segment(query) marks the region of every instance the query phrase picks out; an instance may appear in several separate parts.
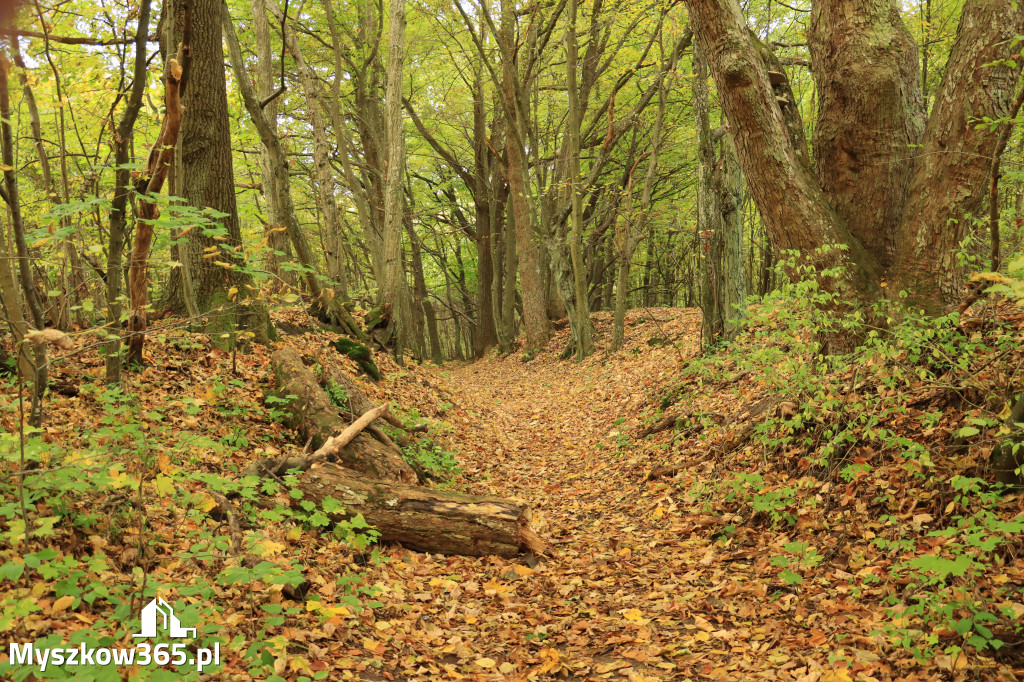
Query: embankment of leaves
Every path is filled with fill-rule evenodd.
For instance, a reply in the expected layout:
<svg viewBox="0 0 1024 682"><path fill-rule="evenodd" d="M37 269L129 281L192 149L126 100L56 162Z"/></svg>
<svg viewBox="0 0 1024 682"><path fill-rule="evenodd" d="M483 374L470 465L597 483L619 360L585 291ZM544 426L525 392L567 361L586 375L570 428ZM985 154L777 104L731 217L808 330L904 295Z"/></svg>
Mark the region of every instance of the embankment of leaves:
<svg viewBox="0 0 1024 682"><path fill-rule="evenodd" d="M324 679L329 672L297 638L314 630L336 641L365 621L372 625L377 589L364 580L366 563L380 560L367 543L373 534L357 522L331 524L321 509L292 505L295 491L287 475L267 480L239 474L257 458L302 455L303 445L281 424L282 405L274 395L268 360L273 348L253 346L233 352L213 349L207 337L186 331L180 320L167 319L147 337L147 367L127 373L123 387L106 387L99 341L87 333L74 335L75 349L54 354L42 429L20 429L22 401L14 378L0 389L0 457L4 471L0 488L0 633L10 642L118 647L132 646L140 608L157 594L170 602L183 626L200 629L194 646L220 646L222 665L204 672L225 676ZM344 373L378 404L391 400L405 423L427 424L429 429L408 452L419 466L452 472L451 398L426 370L399 367L382 355L375 357L385 378L379 384L363 376L358 363L329 345L338 336L325 332L300 310L275 313L283 334L280 343L295 346L314 367ZM92 669L51 666L43 677L90 679L198 679L196 668L135 667L119 670L114 666ZM37 666L10 667L0 655L0 676L15 680L41 674Z"/></svg>
<svg viewBox="0 0 1024 682"><path fill-rule="evenodd" d="M996 483L988 455L996 445L1011 446L1017 429L1005 423L1021 387L1023 314L1012 304L978 306L969 316L889 319L885 331L860 322L840 328L814 304L814 293L788 291L753 308L745 331L732 343L689 363L638 434L661 452L648 473L650 483L683 495L692 512L711 515L718 548L754 558L755 569L773 576L770 592L820 600L823 575L846 583L843 592L882 613L872 629L889 647L902 648L948 672L972 666L1024 665L1024 494ZM821 339L837 333L857 341L856 349L846 354L823 355Z"/></svg>

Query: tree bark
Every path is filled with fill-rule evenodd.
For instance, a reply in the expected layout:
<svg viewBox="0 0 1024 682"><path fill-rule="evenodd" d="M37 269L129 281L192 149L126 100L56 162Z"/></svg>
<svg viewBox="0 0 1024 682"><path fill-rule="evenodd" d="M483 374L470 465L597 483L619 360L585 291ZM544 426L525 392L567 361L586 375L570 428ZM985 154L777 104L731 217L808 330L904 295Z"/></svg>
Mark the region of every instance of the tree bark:
<svg viewBox="0 0 1024 682"><path fill-rule="evenodd" d="M808 40L818 101L818 115L814 133L814 153L816 172L822 189L853 237L859 240L883 268L890 266L894 252L895 228L901 219L913 163L912 147L920 141L925 122L922 98L918 85L919 69L916 44L902 21L896 0L832 0L813 4Z"/></svg>
<svg viewBox="0 0 1024 682"><path fill-rule="evenodd" d="M285 287L294 287L297 283L294 273L280 268L282 260L287 262L290 246L287 229L283 224L278 198L279 194L270 153L264 146L259 157L262 182L262 191L266 204L266 232L269 251L266 260L268 267ZM270 27L268 19L269 9L265 0L252 0L253 32L256 38L257 66L257 93L261 103L279 88L274 78L273 59ZM272 132L277 133L278 122L277 117L278 103L276 99L267 103L263 110Z"/></svg>
<svg viewBox="0 0 1024 682"><path fill-rule="evenodd" d="M298 430L303 439L310 440L311 447L316 450L323 446L329 439L346 430L351 425L339 415L338 410L330 401L311 371L307 369L298 353L293 348L284 348L271 355L271 367L277 382L281 396L296 395L284 408L290 411L285 424ZM361 432L338 453L337 461L349 469L379 480L413 484L418 480L417 474L402 458L400 453L378 441L366 432Z"/></svg>
<svg viewBox="0 0 1024 682"><path fill-rule="evenodd" d="M297 258L304 269L304 279L318 316L330 323L341 325L354 335L362 339L362 332L334 297L326 295L318 277L315 258L296 216L291 190L291 181L285 156L279 137L272 129L244 67L244 61L227 5L222 1L222 21L232 67L244 105L256 128L263 146L267 151L274 174L278 208Z"/></svg>
<svg viewBox="0 0 1024 682"><path fill-rule="evenodd" d="M147 164L145 195L139 202L139 212L135 235L129 260L129 280L130 312L128 328L129 342L128 363L141 366L143 362L143 350L147 320L148 294L148 261L156 221L160 214L154 195L159 194L173 162L178 136L183 123L184 109L181 103L180 88L187 75L176 59L170 59L165 79L165 115L160 132L151 150Z"/></svg>
<svg viewBox="0 0 1024 682"><path fill-rule="evenodd" d="M238 325L252 331L258 341L266 341L269 328L269 319L265 309L257 305L236 306L227 293L233 287L237 289L239 299L244 299L252 284L252 278L237 267L233 269L217 265L216 260L233 266L243 246L236 203L230 129L224 63L221 0L187 0L192 9L191 63L189 76L182 86L182 104L187 112L181 130L182 175L179 189L182 197L196 208L210 208L222 215L217 219L224 231L224 239L217 240L197 228L189 232L189 247L184 254L191 269L193 289L200 312L208 315L207 332L219 343L223 332L235 332ZM175 269L164 302L176 312L186 312L180 274Z"/></svg>
<svg viewBox="0 0 1024 682"><path fill-rule="evenodd" d="M1006 117L1020 70L1014 38L1024 32L1024 6L1000 0L967 0L962 11L959 29L931 115L921 135L922 108L916 54L893 0L815 2L809 34L816 83L821 96L815 143L817 178L801 160L805 154L785 123L799 116L793 101L772 91L772 78L785 82L784 72L768 73L736 0L685 0L699 40L709 61L727 118L734 125L739 159L773 245L780 249L798 249L811 258L822 246L841 245L846 251L830 250L814 261L819 269L842 264L847 270L845 280L822 281L828 291L850 284L846 298L866 303L886 290L894 294L906 289L912 303L935 313L959 299L960 274L956 253L972 214L980 207L999 134L996 126L979 126L978 122Z"/></svg>
<svg viewBox="0 0 1024 682"><path fill-rule="evenodd" d="M387 167L385 182L385 203L383 236L384 274L384 302L391 305L391 320L389 324L389 335L393 339L396 358L401 361L405 350L409 350L419 359L424 355L415 333L410 296L402 260L403 195L405 175L405 143L402 119L402 85L404 59L405 19L405 0L390 0L389 37L389 48L386 95L385 99L388 145Z"/></svg>
<svg viewBox="0 0 1024 682"><path fill-rule="evenodd" d="M537 553L544 551L545 545L530 525L530 511L524 504L499 498L475 496L414 486L361 479L342 467L328 464L312 468L301 476L298 486L303 492L302 500L320 504L329 496L345 505L345 513L328 515L336 522L358 514L380 532L380 542L395 542L416 551L473 556L494 555L509 558L526 551Z"/></svg>
<svg viewBox="0 0 1024 682"><path fill-rule="evenodd" d="M502 3L500 41L502 48L502 91L506 120L506 170L515 225L523 303L523 318L526 334L526 351L544 348L550 337L550 331L536 236L536 220L523 143L525 114L521 109L517 95L518 75L513 57L515 46L511 3Z"/></svg>
<svg viewBox="0 0 1024 682"><path fill-rule="evenodd" d="M996 120L1008 116L1022 64L1014 38L1024 33L1024 5L1000 0L969 0L964 6L956 40L948 58L943 78L936 95L907 194L908 198L896 236L896 255L892 274L897 290L906 289L911 295L911 302L933 313L959 301L962 276L955 253L963 239L971 218L984 201L987 178L999 139L999 127L977 125L984 119Z"/></svg>
<svg viewBox="0 0 1024 682"><path fill-rule="evenodd" d="M20 281L31 320L37 330L42 330L45 326L44 311L31 267L21 210L19 191L15 169L8 76L10 66L5 57L0 57L0 140L2 147L3 176L6 189L6 198L10 211L11 223L18 261ZM42 402L48 383L48 365L45 348L42 344L33 344L33 373L30 377L33 387L29 424L41 428L43 415Z"/></svg>

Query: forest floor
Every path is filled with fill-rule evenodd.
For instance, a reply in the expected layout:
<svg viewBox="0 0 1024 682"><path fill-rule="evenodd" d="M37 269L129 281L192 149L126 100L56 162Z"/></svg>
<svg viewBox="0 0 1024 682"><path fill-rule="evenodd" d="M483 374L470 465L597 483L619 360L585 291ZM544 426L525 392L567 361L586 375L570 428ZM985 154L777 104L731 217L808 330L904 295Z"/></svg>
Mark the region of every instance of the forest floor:
<svg viewBox="0 0 1024 682"><path fill-rule="evenodd" d="M1024 679L1024 646L1010 636L996 659L955 650L921 661L876 632L893 621L883 602L899 552L878 550L870 541L903 526L922 531L955 506L943 496L904 485L905 463L879 460L869 476L813 475L797 451L770 457L734 437L767 394L766 377L733 370L728 380L691 372L700 334L700 311L658 308L629 311L623 350L610 354L611 316L595 314L597 353L580 363L557 359L568 340L568 329L560 330L547 349L528 360L519 353L464 364L400 367L378 355L384 381L359 383L373 401L393 400L407 418L428 418L438 427L431 434L456 455L460 471L444 486L472 493L520 498L533 509L533 525L550 547L544 556L510 559L431 555L385 546L377 563L325 533L298 530L290 520L242 529L270 561L297 561L318 602L266 585L215 585L219 637L226 642L225 664L211 679L251 679L258 667L243 653L256 635L252 617L285 610L286 618L266 623L258 635L269 645L264 672L280 679L452 680L849 680ZM270 350L258 347L236 357L209 348L203 337L169 327L150 339L151 366L128 379L134 418L101 390L102 361L84 351L56 364L55 387L42 440L57 452L88 451L98 443L126 461L115 476L115 500L75 493L67 504L100 504L108 525L59 524L33 541L70 557L92 557L93 580L136 582L143 566L152 585L210 584L225 563L186 554L200 530L218 525L180 504L187 494L201 495L214 472L230 473L257 457L298 454L303 448L264 404L273 384L267 369ZM71 599L57 577L11 570L25 549L0 546L0 580L7 591L0 629L16 642L53 634L67 641L71 632L92 626L117 637L123 624L100 619L102 609ZM767 490L804 490L779 504L785 519L753 512L727 474L757 471ZM338 362L355 372L355 365L326 346L334 335L286 323L281 342L320 362ZM984 579L999 585L1024 586L1024 563L1017 549ZM146 486L124 481L139 468L129 444L143 442L157 465L141 474ZM644 432L683 404L681 427ZM342 600L339 585L362 588L364 609ZM13 434L17 402L7 395L0 417ZM1003 502L1006 519L1022 512L1019 495ZM898 511L885 518L877 503L884 490ZM686 421L685 414L717 417L717 426ZM134 518L147 485L144 529ZM1024 604L999 604L1024 619ZM944 642L960 641L955 632L938 632ZM143 533L152 535L140 560Z"/></svg>

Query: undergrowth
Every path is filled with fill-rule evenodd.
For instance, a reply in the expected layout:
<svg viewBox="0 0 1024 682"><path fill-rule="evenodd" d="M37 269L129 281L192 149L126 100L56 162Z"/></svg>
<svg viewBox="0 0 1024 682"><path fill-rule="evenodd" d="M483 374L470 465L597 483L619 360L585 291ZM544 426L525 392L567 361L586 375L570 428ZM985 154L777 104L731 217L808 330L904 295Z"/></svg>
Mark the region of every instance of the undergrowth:
<svg viewBox="0 0 1024 682"><path fill-rule="evenodd" d="M219 646L222 658L239 656L253 678L277 679L275 665L292 644L281 628L302 614L315 613L321 623L377 605L371 588L364 587L358 569L337 574L332 604L312 594L304 601L307 582L303 552L291 546L322 544L324 551L366 551L376 535L359 516L336 524L326 516L341 511L340 503L329 499L321 506L288 502L302 496L293 479L236 478L238 469L231 456L238 448L282 448L281 431L267 428L284 416L274 398L261 405L242 380L212 379L192 397L175 393L139 392L83 382L80 401L103 416L97 426L83 425L71 440L56 441L43 429L7 430L0 434L0 459L14 475L0 478L0 525L4 537L0 556L0 631L11 642L35 642L36 648L84 645L88 648L132 646L141 608L157 595L167 600L184 627L199 629L189 648ZM1 677L20 681L33 674L47 678L122 679L117 667L48 667L43 674L33 665L18 667L0 663ZM170 680L200 678L195 666L166 669L148 666L135 667L131 679ZM21 403L16 385L6 385L0 416L8 424L20 418ZM262 422L259 428L239 428L244 422ZM307 679L322 679L326 674L309 672ZM216 437L218 419L223 421L223 435ZM220 459L217 464L203 458L199 452Z"/></svg>
<svg viewBox="0 0 1024 682"><path fill-rule="evenodd" d="M687 365L684 384L664 397L663 408L679 402L684 408L714 386L731 391L749 408L725 419L693 408L677 422L698 433L693 450L714 453L713 473L687 490L692 502L707 511L725 512L726 523L768 526L784 533L803 533L804 540L785 543L771 560L781 581L796 590L821 562L838 556L841 543L862 544L845 549L856 594L871 595L884 603L889 618L876 631L920 658L997 650L1006 642L1024 639L1024 586L998 578L1003 564L1019 556L1024 520L1014 497L990 476L986 456L996 444L1015 449L1016 426L1005 423L1019 386L1022 352L1018 330L997 315L965 322L958 313L929 318L884 301L865 311L850 311L839 294L823 289L815 273L792 254L779 265L793 280L753 307L737 340ZM1002 278L1006 294L1024 299L1024 279ZM760 380L754 396L741 378ZM845 352L828 352L838 341L853 347ZM843 273L836 268L823 274L837 282ZM864 570L869 558L885 570Z"/></svg>

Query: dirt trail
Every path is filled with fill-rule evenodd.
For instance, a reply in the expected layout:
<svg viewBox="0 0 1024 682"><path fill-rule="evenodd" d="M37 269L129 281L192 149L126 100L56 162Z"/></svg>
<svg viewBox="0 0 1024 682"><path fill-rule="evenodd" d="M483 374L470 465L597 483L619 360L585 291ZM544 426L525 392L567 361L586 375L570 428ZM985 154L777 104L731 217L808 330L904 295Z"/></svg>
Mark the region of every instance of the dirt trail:
<svg viewBox="0 0 1024 682"><path fill-rule="evenodd" d="M698 532L704 519L683 508L677 490L664 483L645 483L645 474L667 456L663 450L645 447L636 436L642 421L655 412L659 391L669 385L681 362L694 352L699 317L689 310L659 310L653 313L634 312L625 350L614 357L602 351L580 364L555 359L565 339L553 341L551 350L524 364L519 357L485 361L441 373L468 420L475 424L476 437L463 443L477 491L524 497L534 509L542 534L552 542L551 557L512 587L519 593L536 590L537 625L528 640L530 646L517 654L519 672L553 678L559 670L570 678L681 679L692 676L736 677L764 666L751 660L778 631L748 632L749 641L735 643L749 655L721 657L730 649L729 617L755 618L758 595L747 594L756 587L740 585L742 565L712 563L711 539ZM598 339L606 342L611 321L598 318ZM658 346L667 336L675 342Z"/></svg>
<svg viewBox="0 0 1024 682"><path fill-rule="evenodd" d="M728 513L706 511L702 494L720 483L719 462L694 450L687 459L670 431L641 439L638 432L655 416L662 394L679 383L682 367L696 351L700 317L695 311L662 309L629 314L625 350L612 356L606 350L611 330L610 316L596 315L598 353L581 363L557 360L569 333L564 329L545 352L525 364L519 355L435 371L451 394L452 445L460 450L465 471L458 482L474 493L522 497L535 509L535 526L551 544L550 557L541 562L400 554L378 574L386 590L375 618L420 623L415 629L384 637L379 653L408 661L403 679L558 680L801 680L807 682L906 679L905 661L880 661L874 636L881 613L853 595L853 575L845 570L819 567L803 586L787 586L770 560L791 537L747 522ZM648 471L663 464L684 465L674 479L646 481ZM693 386L701 400L715 391Z"/></svg>

